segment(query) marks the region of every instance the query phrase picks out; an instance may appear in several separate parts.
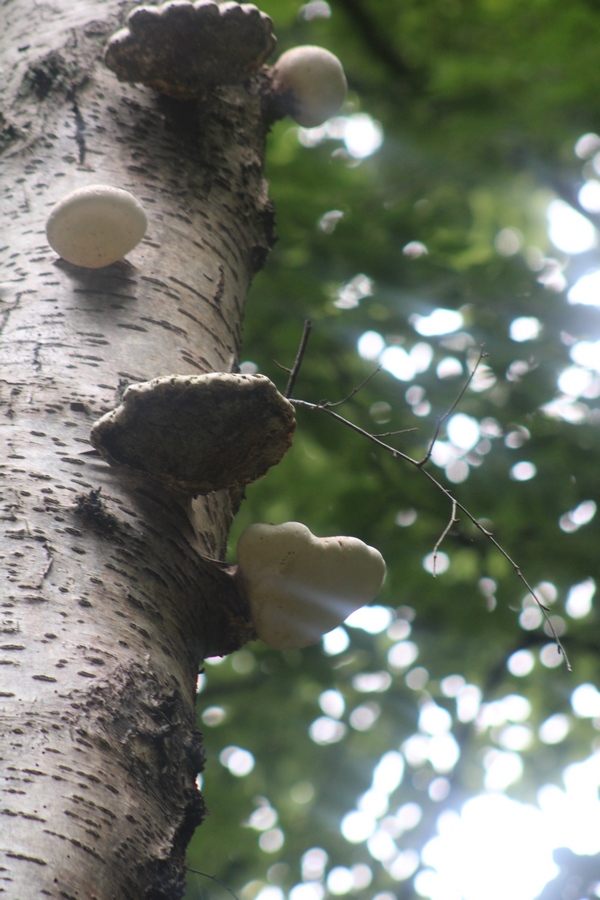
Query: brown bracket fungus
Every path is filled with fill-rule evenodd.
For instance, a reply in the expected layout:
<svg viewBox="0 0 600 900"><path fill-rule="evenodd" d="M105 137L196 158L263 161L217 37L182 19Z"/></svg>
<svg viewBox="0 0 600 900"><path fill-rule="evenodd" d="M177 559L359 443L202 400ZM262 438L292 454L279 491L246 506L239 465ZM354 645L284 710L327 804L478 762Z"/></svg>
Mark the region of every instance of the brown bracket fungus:
<svg viewBox="0 0 600 900"><path fill-rule="evenodd" d="M99 268L115 262L132 250L143 239L147 226L147 219L143 208L136 198L125 190L102 184L88 186L72 191L54 206L47 219L46 232L49 244L63 259L77 266L92 268Z"/></svg>
<svg viewBox="0 0 600 900"><path fill-rule="evenodd" d="M341 624L352 612L373 600L383 583L386 569L383 558L377 550L352 537L316 538L305 525L293 521L276 526L264 524L251 525L240 536L237 547L238 565L236 576L240 590L248 598L256 634L267 644L278 649L303 648L319 640L321 636Z"/></svg>
<svg viewBox="0 0 600 900"><path fill-rule="evenodd" d="M347 84L343 68L338 58L326 49L317 46L308 45L295 47L283 53L272 69L272 86L280 106L299 124L304 127L314 127L322 124L339 110L346 96Z"/></svg>
<svg viewBox="0 0 600 900"><path fill-rule="evenodd" d="M291 444L295 423L294 409L266 376L222 373L211 373L198 376L166 376L128 386L121 404L96 422L91 431L91 443L109 463L119 465L154 480L171 489L191 495L204 494L235 485L244 485L257 479L280 460Z"/></svg>
<svg viewBox="0 0 600 900"><path fill-rule="evenodd" d="M107 45L104 59L107 67L114 71L120 81L145 84L163 94L182 100L198 96L217 84L230 84L242 82L262 65L276 45L271 19L252 4L229 2L219 4L210 0L200 0L194 3L183 0L173 0L158 6L140 6L131 11L127 19L127 25L112 36Z"/></svg>

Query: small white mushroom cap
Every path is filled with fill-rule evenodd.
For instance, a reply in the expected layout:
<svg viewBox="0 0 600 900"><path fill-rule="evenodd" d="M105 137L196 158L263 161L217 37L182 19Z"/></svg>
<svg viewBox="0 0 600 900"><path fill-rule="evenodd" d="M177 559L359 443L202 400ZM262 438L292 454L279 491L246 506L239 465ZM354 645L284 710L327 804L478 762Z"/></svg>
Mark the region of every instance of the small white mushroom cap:
<svg viewBox="0 0 600 900"><path fill-rule="evenodd" d="M146 214L139 201L128 191L111 186L99 184L76 189L67 195L52 208L46 224L46 233L49 244L63 259L75 265L90 268L99 268L115 262L132 250L143 239L147 226Z"/></svg>
<svg viewBox="0 0 600 900"><path fill-rule="evenodd" d="M347 84L343 68L338 58L326 49L316 46L306 45L292 48L284 53L278 60L273 69L273 85L275 92L283 96L289 95L291 103L290 116L303 127L314 127L320 125L339 110L346 96Z"/></svg>
<svg viewBox="0 0 600 900"><path fill-rule="evenodd" d="M378 551L354 537L316 538L305 525L295 522L290 522L279 525L257 524L249 526L240 536L237 547L238 566L237 579L250 604L253 622L258 637L271 646L280 649L301 648L316 642L324 634L341 624L351 613L374 599L384 580L386 569L384 559Z"/></svg>

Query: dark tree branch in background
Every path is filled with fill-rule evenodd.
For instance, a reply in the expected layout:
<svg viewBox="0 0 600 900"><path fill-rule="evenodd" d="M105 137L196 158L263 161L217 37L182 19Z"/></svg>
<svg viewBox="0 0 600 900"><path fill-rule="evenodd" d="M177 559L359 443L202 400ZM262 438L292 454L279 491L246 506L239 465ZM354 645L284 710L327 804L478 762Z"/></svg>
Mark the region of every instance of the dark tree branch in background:
<svg viewBox="0 0 600 900"><path fill-rule="evenodd" d="M546 885L535 900L564 900L568 898L598 895L593 889L598 881L598 874L600 870L600 854L591 855L577 854L567 847L561 847L554 850L553 855L553 860L560 868L558 875Z"/></svg>
<svg viewBox="0 0 600 900"><path fill-rule="evenodd" d="M330 409L334 404L328 401L315 403L289 397L290 402L297 407L313 411L319 411L338 421L389 453L395 458L401 459L414 467L424 475L450 502L452 510L451 519L434 546L434 575L435 573L435 560L440 546L453 524L457 522L456 511L460 510L484 537L488 539L507 561L511 566L540 610L559 653L563 656L568 671L573 671L570 662L546 608L536 594L517 564L489 530L434 477L425 467L442 423L455 408L470 384L485 353L481 351L475 366L458 396L447 412L439 420L427 453L423 460L417 460L381 440L376 436ZM302 351L297 354L292 373L296 376L304 355L308 338L305 328L300 347ZM354 396L357 391L353 391L350 396Z"/></svg>
<svg viewBox="0 0 600 900"><path fill-rule="evenodd" d="M387 36L384 26L380 26L365 10L364 0L337 0L337 6L344 10L347 16L355 26L356 34L361 36L373 57L383 62L392 73L413 90L422 87L419 83L415 72L403 59Z"/></svg>
<svg viewBox="0 0 600 900"><path fill-rule="evenodd" d="M541 176L542 181L561 199L572 207L589 221L595 228L600 230L600 215L596 214L583 206L579 199L579 189L581 182L577 185L572 173L562 173L553 171L550 167L537 163L535 167L537 171Z"/></svg>

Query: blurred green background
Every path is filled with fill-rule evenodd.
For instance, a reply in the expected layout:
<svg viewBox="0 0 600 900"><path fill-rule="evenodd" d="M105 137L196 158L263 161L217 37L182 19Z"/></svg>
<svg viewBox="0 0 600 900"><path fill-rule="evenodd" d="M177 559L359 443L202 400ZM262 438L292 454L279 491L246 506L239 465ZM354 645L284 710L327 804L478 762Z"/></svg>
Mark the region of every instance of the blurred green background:
<svg viewBox="0 0 600 900"><path fill-rule="evenodd" d="M211 813L192 841L187 864L217 877L242 900L317 900L335 896L388 900L422 896L445 900L495 897L492 871L483 894L451 883L424 848L469 798L499 794L534 804L562 783L565 768L600 751L599 639L594 598L599 546L600 284L588 276L600 268L596 227L600 206L600 4L591 0L417 0L332 0L328 3L266 0L259 7L273 18L279 53L300 43L321 44L342 59L349 83L349 97L339 116L308 132L287 119L273 126L265 167L277 213L278 244L252 289L247 308L243 371L262 371L284 389L306 317L314 326L294 394L305 401L342 400L381 363L383 370L337 411L372 433L404 432L385 439L416 459L425 454L439 418L453 405L483 346L487 356L453 414L444 423L428 469L498 540L542 598L574 668L568 673L539 614L512 566L461 513L440 547L437 577L431 577L431 555L451 516L450 503L419 472L318 412L299 410L295 444L279 466L249 489L231 537L232 562L238 533L251 522L303 521L316 535L354 534L383 552L389 576L374 607L309 650L280 653L255 642L224 660L208 661L199 696L199 721L209 756L201 784ZM503 896L531 900L553 878L558 899L565 878L580 878L573 899L594 896L600 838L582 850L574 837L567 863L546 867L535 885ZM186 900L231 896L219 883L190 872ZM503 856L501 840L490 821L489 840ZM535 832L530 832L531 869L535 868ZM589 796L596 802L598 782L590 779Z"/></svg>

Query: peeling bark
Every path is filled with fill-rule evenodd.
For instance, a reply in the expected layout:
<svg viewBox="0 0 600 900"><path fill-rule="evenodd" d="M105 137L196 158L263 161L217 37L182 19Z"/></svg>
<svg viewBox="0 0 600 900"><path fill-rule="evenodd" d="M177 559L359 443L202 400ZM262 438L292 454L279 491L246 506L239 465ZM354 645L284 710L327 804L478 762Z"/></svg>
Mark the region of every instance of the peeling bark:
<svg viewBox="0 0 600 900"><path fill-rule="evenodd" d="M202 657L231 651L251 635L248 611L222 565L228 528L241 492L221 491L187 502L134 475L109 467L88 444L91 423L116 405L126 385L164 375L236 370L244 302L251 277L263 263L272 242L273 217L261 169L265 135L260 72L242 86L217 88L200 102L161 98L148 89L119 84L100 62L105 41L122 23L125 9L118 2L20 2L3 4L0 43L4 82L0 87L0 648L0 889L8 897L123 898L174 898L182 894L184 849L203 812L203 802L193 783L204 757L195 723L195 680ZM142 203L150 220L146 238L125 260L101 270L83 270L58 259L44 239L49 209L72 188L103 182L131 191Z"/></svg>

